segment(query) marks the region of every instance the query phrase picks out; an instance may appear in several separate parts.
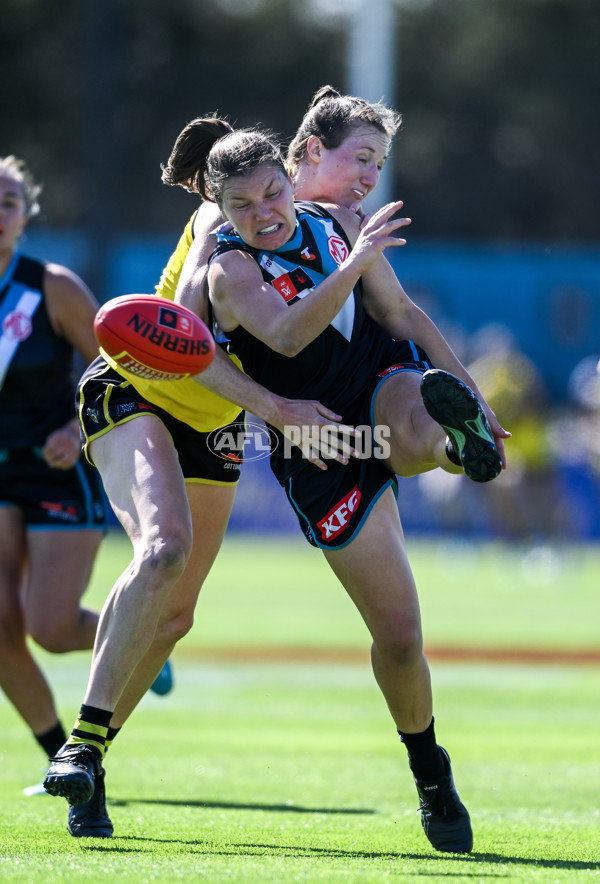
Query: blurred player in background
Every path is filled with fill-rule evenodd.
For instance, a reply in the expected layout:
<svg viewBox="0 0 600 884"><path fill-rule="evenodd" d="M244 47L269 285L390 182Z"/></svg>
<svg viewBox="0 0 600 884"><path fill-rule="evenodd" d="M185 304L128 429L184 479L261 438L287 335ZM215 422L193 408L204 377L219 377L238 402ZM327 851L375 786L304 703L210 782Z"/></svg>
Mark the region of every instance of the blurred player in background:
<svg viewBox="0 0 600 884"><path fill-rule="evenodd" d="M487 507L486 521L492 528L494 534L510 542L538 544L568 536L570 518L564 506L556 457L552 449L548 394L540 372L534 362L524 353L510 329L499 323L491 323L477 330L469 342L469 371L476 376L489 404L510 424L515 439L511 445L511 469L484 490L482 497Z"/></svg>
<svg viewBox="0 0 600 884"><path fill-rule="evenodd" d="M66 739L49 684L27 646L29 635L45 650L56 653L92 648L99 614L80 605L106 525L105 505L98 476L81 457L80 433L74 405L73 359L75 350L88 361L98 353L92 325L98 304L81 279L65 267L24 256L17 248L28 221L39 212L39 188L22 161L12 156L0 158L0 630L0 685L48 757L56 754Z"/></svg>
<svg viewBox="0 0 600 884"><path fill-rule="evenodd" d="M98 473L82 458L79 422L75 411L73 367L75 353L88 362L99 352L92 325L98 304L82 280L67 268L28 257L17 250L28 221L38 213L40 188L22 161L10 155L0 159L0 575L0 685L49 758L55 755L67 739L47 680L28 648L27 635L48 652L60 653L93 648L99 614L80 605L106 526L106 505ZM166 693L171 682L168 662L153 687L156 693ZM26 788L26 794L46 793L41 785Z"/></svg>

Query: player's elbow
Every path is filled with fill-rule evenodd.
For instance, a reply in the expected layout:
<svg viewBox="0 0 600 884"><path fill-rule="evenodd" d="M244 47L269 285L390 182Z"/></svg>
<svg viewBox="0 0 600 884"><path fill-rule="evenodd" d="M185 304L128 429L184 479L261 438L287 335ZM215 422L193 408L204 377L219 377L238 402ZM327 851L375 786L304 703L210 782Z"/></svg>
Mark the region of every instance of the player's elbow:
<svg viewBox="0 0 600 884"><path fill-rule="evenodd" d="M269 342L269 347L278 353L289 358L292 358L298 355L308 343L302 334L292 329L280 329Z"/></svg>
<svg viewBox="0 0 600 884"><path fill-rule="evenodd" d="M302 346L297 346L291 343L284 345L282 344L277 350L278 353L289 358L293 358L299 354L303 348Z"/></svg>

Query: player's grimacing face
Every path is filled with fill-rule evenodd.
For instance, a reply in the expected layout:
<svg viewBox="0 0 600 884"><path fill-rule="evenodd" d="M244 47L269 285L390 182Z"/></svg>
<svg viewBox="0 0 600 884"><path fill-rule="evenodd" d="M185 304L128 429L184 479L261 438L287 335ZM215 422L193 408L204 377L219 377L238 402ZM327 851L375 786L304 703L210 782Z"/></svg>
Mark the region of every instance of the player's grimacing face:
<svg viewBox="0 0 600 884"><path fill-rule="evenodd" d="M337 148L329 149L322 147L315 172L321 198L355 210L375 187L388 155L390 147L390 140L385 134L372 126L367 125L353 130Z"/></svg>
<svg viewBox="0 0 600 884"><path fill-rule="evenodd" d="M222 192L222 209L224 214L247 244L260 249L273 250L281 247L294 235L296 228L296 220L291 182L288 177L280 168L266 165L258 168L248 176L239 176L231 178L224 186Z"/></svg>

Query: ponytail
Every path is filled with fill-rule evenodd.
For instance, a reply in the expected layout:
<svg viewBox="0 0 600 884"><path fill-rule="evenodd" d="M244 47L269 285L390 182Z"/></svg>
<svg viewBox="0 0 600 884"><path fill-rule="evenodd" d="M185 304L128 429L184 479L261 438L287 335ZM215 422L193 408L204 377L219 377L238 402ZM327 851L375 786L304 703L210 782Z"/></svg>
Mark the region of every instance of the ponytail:
<svg viewBox="0 0 600 884"><path fill-rule="evenodd" d="M188 191L199 194L203 200L214 201L214 196L207 179L207 159L212 147L218 140L234 131L229 123L216 117L197 118L188 123L179 135L166 165L161 163L163 183L181 186Z"/></svg>

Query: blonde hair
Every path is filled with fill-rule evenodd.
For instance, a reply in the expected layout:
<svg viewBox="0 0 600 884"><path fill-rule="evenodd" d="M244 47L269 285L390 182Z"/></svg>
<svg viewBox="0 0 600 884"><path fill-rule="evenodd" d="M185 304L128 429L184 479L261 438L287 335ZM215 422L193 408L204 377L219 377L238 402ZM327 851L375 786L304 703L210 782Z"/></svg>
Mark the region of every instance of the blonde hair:
<svg viewBox="0 0 600 884"><path fill-rule="evenodd" d="M38 198L42 190L42 185L38 184L31 173L28 169L24 161L12 155L4 157L0 157L0 172L14 179L21 187L25 204L25 212L27 219L34 217L40 212L40 207Z"/></svg>

